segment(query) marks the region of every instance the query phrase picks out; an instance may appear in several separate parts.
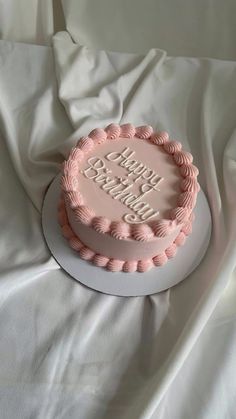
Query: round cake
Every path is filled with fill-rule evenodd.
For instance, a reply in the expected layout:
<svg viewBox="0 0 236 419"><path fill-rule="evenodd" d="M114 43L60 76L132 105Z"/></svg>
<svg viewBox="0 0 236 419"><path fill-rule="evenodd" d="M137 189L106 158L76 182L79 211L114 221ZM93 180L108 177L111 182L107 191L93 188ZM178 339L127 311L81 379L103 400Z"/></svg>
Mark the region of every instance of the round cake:
<svg viewBox="0 0 236 419"><path fill-rule="evenodd" d="M58 209L58 216L63 234L72 248L80 257L112 272L122 271L128 273L136 271L145 272L152 268L164 265L169 259L174 257L178 247L184 244L187 236L192 232L193 212L200 187L197 181L198 169L194 166L192 154L183 150L180 142L169 139L168 133L164 131L154 132L152 127L147 125L134 128L132 124L111 124L104 129L98 128L91 131L87 137L80 138L76 146L71 150L68 158L63 164L61 182L62 191Z"/></svg>

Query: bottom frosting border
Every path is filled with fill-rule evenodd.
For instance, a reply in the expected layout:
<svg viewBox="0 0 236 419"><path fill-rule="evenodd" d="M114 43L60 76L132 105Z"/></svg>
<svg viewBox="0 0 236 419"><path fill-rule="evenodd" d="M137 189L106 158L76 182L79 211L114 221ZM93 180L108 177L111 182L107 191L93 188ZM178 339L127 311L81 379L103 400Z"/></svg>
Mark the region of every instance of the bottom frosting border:
<svg viewBox="0 0 236 419"><path fill-rule="evenodd" d="M67 215L64 200L61 196L58 207L58 221L60 225L63 237L67 239L70 246L74 251L78 253L81 259L88 261L94 264L95 266L104 268L111 272L122 272L129 273L136 272L143 273L148 271L154 267L160 267L166 264L168 260L173 258L176 254L179 247L185 244L186 238L192 231L192 222L189 222L188 228L183 228L177 237L169 247L163 252L149 259L137 260L127 260L127 261L111 258L98 254L88 247L84 245L77 235L72 231Z"/></svg>

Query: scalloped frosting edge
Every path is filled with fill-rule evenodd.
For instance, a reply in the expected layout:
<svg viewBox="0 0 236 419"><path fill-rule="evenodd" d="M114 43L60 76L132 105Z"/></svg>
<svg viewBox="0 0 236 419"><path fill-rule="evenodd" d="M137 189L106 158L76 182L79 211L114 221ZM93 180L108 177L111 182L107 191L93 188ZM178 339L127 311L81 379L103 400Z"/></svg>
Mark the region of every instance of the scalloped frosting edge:
<svg viewBox="0 0 236 419"><path fill-rule="evenodd" d="M105 268L111 272L120 272L122 271L126 273L138 272L143 273L148 271L155 266L156 267L162 267L167 261L175 256L178 248L184 244L188 235L192 233L192 223L194 220L194 213L191 214L191 218L184 225L180 232L171 245L160 254L158 254L152 258L140 260L120 260L108 257L97 253L85 245L73 231L70 226L63 198L61 198L58 207L58 221L61 227L62 235L67 239L70 246L83 260L89 261L96 266Z"/></svg>
<svg viewBox="0 0 236 419"><path fill-rule="evenodd" d="M74 214L77 221L83 224L91 226L101 233L107 233L118 239L131 238L138 241L147 241L151 240L155 237L163 237L171 233L176 224L183 223L188 219L196 203L197 195L200 189L200 187L197 181L198 171L197 167L192 164L193 160L192 154L182 149L182 144L177 141L169 141L169 134L165 131L160 131L154 132L153 128L149 125L145 125L136 127L129 123L121 125L115 124L110 124L104 129L100 128L96 128L91 131L87 137L81 137L78 141L76 146L72 148L68 158L63 164L62 170L61 185L66 200ZM78 182L76 176L78 172L80 163L86 157L86 152L90 151L93 147L108 141L118 140L120 137L125 138L132 138L134 136L143 140L149 140L154 144L162 147L165 152L172 156L174 163L178 166L181 175L183 179L180 185L182 192L179 196L177 202L179 206L170 210L170 219L163 219L148 223L143 223L139 225L126 223L125 221L117 222L104 217L97 217L92 208L84 205L83 198L78 190Z"/></svg>

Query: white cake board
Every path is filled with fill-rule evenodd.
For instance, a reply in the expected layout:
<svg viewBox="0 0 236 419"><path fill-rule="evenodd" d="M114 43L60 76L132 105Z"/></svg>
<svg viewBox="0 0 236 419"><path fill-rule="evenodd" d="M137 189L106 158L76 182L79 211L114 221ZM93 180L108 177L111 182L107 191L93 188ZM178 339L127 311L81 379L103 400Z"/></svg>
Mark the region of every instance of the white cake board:
<svg viewBox="0 0 236 419"><path fill-rule="evenodd" d="M60 194L60 174L53 181L49 187L44 200L42 215L42 222L44 235L49 249L60 266L76 280L88 287L107 294L122 296L141 296L148 295L160 292L174 286L184 279L198 266L205 254L209 244L211 233L211 216L207 200L203 191L199 192L196 206L194 211L196 218L193 224L193 230L191 235L187 239L185 245L179 248L175 257L167 262L163 267L155 267L145 273L126 273L120 272L114 273L107 271L103 268L97 267L87 261L82 260L76 252L71 249L66 239L62 236L61 229L58 223L57 210L58 202Z"/></svg>

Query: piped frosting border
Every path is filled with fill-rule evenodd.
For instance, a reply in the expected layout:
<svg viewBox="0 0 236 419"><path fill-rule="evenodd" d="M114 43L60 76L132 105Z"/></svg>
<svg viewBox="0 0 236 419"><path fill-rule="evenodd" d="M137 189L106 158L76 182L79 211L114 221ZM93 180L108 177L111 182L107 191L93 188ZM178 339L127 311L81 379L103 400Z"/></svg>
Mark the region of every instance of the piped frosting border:
<svg viewBox="0 0 236 419"><path fill-rule="evenodd" d="M147 241L152 240L156 237L164 237L171 233L172 229L179 223L186 223L196 203L197 195L200 189L197 178L199 172L196 166L192 165L193 159L192 154L182 149L182 144L177 141L170 141L168 133L165 131L154 132L152 127L147 125L136 127L130 123L122 125L112 124L108 125L105 129L97 128L91 131L87 137L81 137L78 141L76 146L72 148L68 158L63 165L61 181L61 185L64 195L64 199L74 213L75 219L79 222L95 229L98 233L109 234L117 239L124 239L131 238L138 241ZM77 176L81 163L86 156L87 152L91 151L94 147L107 141L116 141L120 138L131 138L135 137L141 140L150 141L158 147L162 147L165 152L172 156L173 160L180 171L182 178L180 187L182 191L178 198L177 206L170 211L170 218L158 220L140 224L130 224L123 221L112 220L102 216L96 216L92 208L85 205L84 198L78 188L79 186Z"/></svg>
<svg viewBox="0 0 236 419"><path fill-rule="evenodd" d="M160 267L166 264L167 261L175 256L178 248L184 244L188 235L190 235L192 231L192 223L195 217L192 212L188 220L184 223L180 232L171 245L166 250L152 258L139 260L121 260L107 257L97 253L83 244L81 240L74 233L70 226L63 197L61 197L58 207L58 221L61 227L63 236L68 240L70 246L74 251L78 252L81 258L92 263L96 266L105 268L111 272L118 272L122 271L127 273L138 272L143 273L148 271L155 266Z"/></svg>

